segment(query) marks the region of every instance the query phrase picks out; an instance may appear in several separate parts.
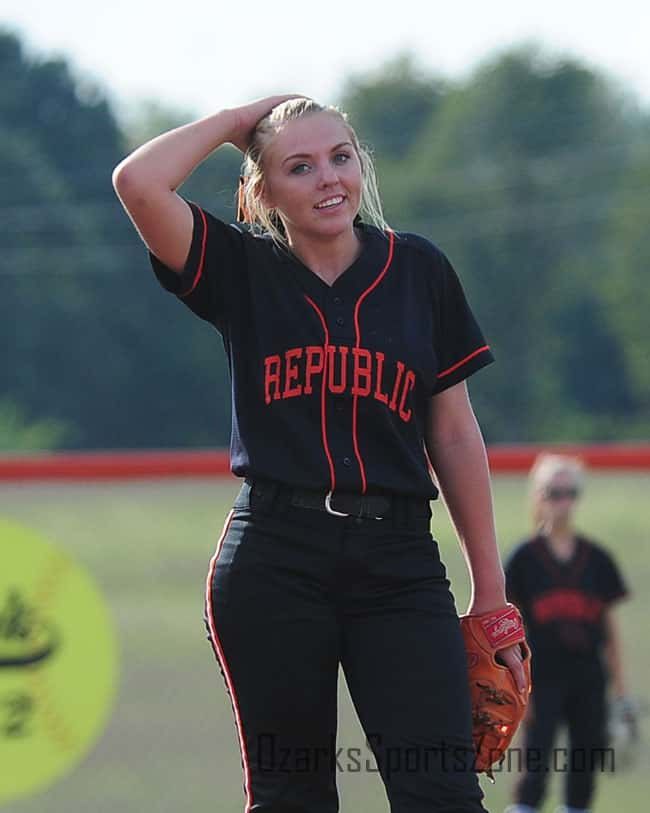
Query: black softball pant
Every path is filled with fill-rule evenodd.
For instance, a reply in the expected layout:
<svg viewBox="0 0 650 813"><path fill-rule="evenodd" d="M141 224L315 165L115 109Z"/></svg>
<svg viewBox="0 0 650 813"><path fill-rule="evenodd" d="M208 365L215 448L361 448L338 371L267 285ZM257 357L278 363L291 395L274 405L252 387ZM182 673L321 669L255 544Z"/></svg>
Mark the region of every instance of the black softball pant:
<svg viewBox="0 0 650 813"><path fill-rule="evenodd" d="M523 772L515 787L515 801L537 808L545 797L548 779L553 771L563 774L565 803L569 808L587 809L593 797L597 773L607 769L606 748L606 680L604 671L598 662L572 663L565 660L563 673L544 675L533 672L533 687L530 712L523 728ZM566 748L553 748L559 728L563 724L567 725L568 740Z"/></svg>
<svg viewBox="0 0 650 813"><path fill-rule="evenodd" d="M373 519L335 516L310 508L294 506L281 494L263 503L245 480L226 521L210 566L206 589L206 626L230 696L241 750L247 813L336 813L339 809L336 770L371 770L381 775L393 813L486 813L474 765L466 658L455 605L437 545L430 535L431 508L425 499L418 516ZM349 692L377 764L361 749L336 750L338 668L341 662Z"/></svg>

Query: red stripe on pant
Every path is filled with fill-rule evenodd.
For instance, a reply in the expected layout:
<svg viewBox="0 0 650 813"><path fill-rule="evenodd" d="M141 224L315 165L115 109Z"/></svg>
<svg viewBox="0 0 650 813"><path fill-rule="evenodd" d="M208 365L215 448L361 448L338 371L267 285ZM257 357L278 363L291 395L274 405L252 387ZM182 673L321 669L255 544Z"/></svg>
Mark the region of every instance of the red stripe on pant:
<svg viewBox="0 0 650 813"><path fill-rule="evenodd" d="M250 774L249 762L237 698L229 669L227 665L223 650L214 622L212 608L211 589L213 576L221 549L231 523L234 511L232 509L228 514L214 554L210 562L206 586L205 598L207 610L206 614L210 633L210 642L213 648L215 656L221 666L230 696L237 730L244 773L244 783L246 798L246 804L244 813L249 813L252 805Z"/></svg>

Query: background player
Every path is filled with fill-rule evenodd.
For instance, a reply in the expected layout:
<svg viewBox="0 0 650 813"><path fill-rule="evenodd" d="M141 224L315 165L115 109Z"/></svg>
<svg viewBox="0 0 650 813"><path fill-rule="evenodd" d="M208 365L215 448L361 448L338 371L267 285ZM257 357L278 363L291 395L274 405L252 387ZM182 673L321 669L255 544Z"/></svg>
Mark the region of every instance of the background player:
<svg viewBox="0 0 650 813"><path fill-rule="evenodd" d="M343 114L304 98L273 97L202 119L159 136L136 150L113 173L115 189L147 246L159 282L221 333L230 366L233 410L231 469L245 480L224 525L208 574L205 621L231 698L242 756L247 811L328 813L339 809L333 755L339 662L385 784L393 813L483 812L482 795L471 761L473 749L466 659L456 608L437 545L430 535L431 501L439 494L430 474L427 452L453 518L470 572L472 612L499 611L505 606L505 583L496 543L485 449L464 380L493 359L466 301L459 280L445 255L424 237L386 230L370 158ZM176 193L178 186L211 151L227 141L246 151L244 205L262 234L226 224ZM527 691L518 644L499 651L522 691Z"/></svg>
<svg viewBox="0 0 650 813"><path fill-rule="evenodd" d="M612 606L628 594L628 589L611 554L574 527L574 508L583 489L583 465L574 457L543 453L535 462L529 475L534 532L514 549L506 563L507 596L522 612L532 653L533 692L523 728L523 752L531 761L515 787L515 804L508 807L506 813L536 813L543 800L550 771L555 768L565 773L565 805L555 813L585 813L593 796L596 772L605 765L606 729L607 691L608 684L614 697L625 697L620 631ZM560 726L566 722L568 728L568 752L551 753Z"/></svg>

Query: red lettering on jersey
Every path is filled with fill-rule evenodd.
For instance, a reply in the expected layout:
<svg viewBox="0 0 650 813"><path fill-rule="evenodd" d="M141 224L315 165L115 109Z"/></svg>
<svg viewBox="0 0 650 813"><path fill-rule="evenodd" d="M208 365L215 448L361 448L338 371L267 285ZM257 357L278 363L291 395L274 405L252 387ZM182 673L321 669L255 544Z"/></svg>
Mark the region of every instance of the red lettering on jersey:
<svg viewBox="0 0 650 813"><path fill-rule="evenodd" d="M328 388L330 392L337 394L344 393L347 383L347 359L349 348L348 346L342 346L336 347L331 345L327 347L328 357ZM335 364L335 356L340 355L340 384L334 384Z"/></svg>
<svg viewBox="0 0 650 813"><path fill-rule="evenodd" d="M355 347L352 350L354 360L353 377L353 385L351 391L352 395L358 395L365 396L369 395L372 387L372 357L369 350ZM365 360L365 364L361 365L361 359ZM360 384L360 378L364 381L363 385Z"/></svg>
<svg viewBox="0 0 650 813"><path fill-rule="evenodd" d="M405 407L405 402L409 391L413 389L415 385L415 375L412 370L409 369L406 374L403 387L402 394L400 399L399 412L400 417L406 422L410 420L412 412L410 408L406 412Z"/></svg>
<svg viewBox="0 0 650 813"><path fill-rule="evenodd" d="M388 404L388 394L381 391L382 390L383 366L385 355L379 351L375 351L375 356L377 361L376 380L376 386L374 394L375 399L385 404Z"/></svg>
<svg viewBox="0 0 650 813"><path fill-rule="evenodd" d="M299 347L285 351L285 388L282 397L285 398L298 396L302 394L302 384L291 387L291 382L298 377L300 371L298 366L293 362L302 356L303 348Z"/></svg>
<svg viewBox="0 0 650 813"><path fill-rule="evenodd" d="M306 360L305 379L304 394L308 395L313 393L312 382L312 377L323 372L324 354L322 346L306 346ZM314 364L314 357L318 356L318 362Z"/></svg>
<svg viewBox="0 0 650 813"><path fill-rule="evenodd" d="M270 392L272 384L274 387L273 400L280 399L280 370L281 360L279 355L274 355L264 358L265 370L265 403L268 404L272 401Z"/></svg>
<svg viewBox="0 0 650 813"><path fill-rule="evenodd" d="M324 375L327 383L327 390L334 394L350 393L355 396L370 397L386 405L391 411L396 412L405 423L411 420L413 411L411 407L407 407L410 392L415 388L416 374L401 361L396 362L391 399L384 390L385 354L360 347L311 345L304 347L296 347L286 350L283 357L276 354L264 357L264 398L267 405L276 400L314 394L314 376ZM300 362L304 355L304 366Z"/></svg>
<svg viewBox="0 0 650 813"><path fill-rule="evenodd" d="M404 372L405 366L401 361L397 361L397 373L396 378L394 384L393 391L389 407L394 412L396 408L397 397L402 376Z"/></svg>
<svg viewBox="0 0 650 813"><path fill-rule="evenodd" d="M582 621L594 623L600 618L604 605L602 600L574 589L555 589L546 593L534 601L532 605L532 615L538 623L546 623L556 620L563 620Z"/></svg>

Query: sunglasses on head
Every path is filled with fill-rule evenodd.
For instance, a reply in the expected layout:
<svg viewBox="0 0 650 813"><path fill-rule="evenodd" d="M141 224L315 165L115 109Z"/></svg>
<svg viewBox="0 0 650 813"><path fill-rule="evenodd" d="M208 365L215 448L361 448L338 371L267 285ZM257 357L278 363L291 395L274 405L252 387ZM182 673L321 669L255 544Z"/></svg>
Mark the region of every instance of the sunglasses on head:
<svg viewBox="0 0 650 813"><path fill-rule="evenodd" d="M575 499L579 496L580 490L574 486L572 487L546 487L543 492L544 499L555 501L566 498Z"/></svg>

